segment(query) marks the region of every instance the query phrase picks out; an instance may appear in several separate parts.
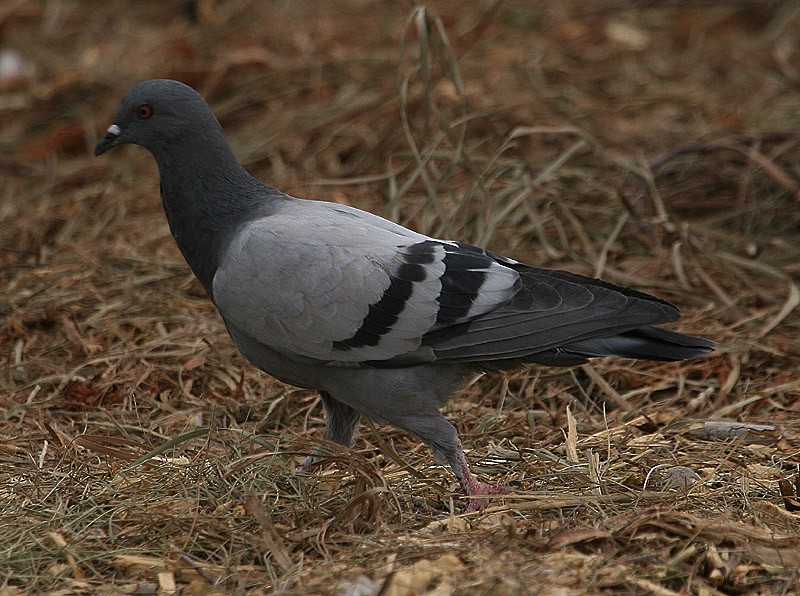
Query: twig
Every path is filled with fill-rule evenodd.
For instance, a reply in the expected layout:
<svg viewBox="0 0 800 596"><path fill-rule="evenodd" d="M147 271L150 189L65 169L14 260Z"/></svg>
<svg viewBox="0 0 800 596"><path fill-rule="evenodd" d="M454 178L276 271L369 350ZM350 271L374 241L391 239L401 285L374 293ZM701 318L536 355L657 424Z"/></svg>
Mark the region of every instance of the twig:
<svg viewBox="0 0 800 596"><path fill-rule="evenodd" d="M288 550L283 543L270 516L256 494L251 492L246 496L246 510L257 522L261 528L261 537L267 549L271 554L276 563L283 573L287 573L294 565Z"/></svg>

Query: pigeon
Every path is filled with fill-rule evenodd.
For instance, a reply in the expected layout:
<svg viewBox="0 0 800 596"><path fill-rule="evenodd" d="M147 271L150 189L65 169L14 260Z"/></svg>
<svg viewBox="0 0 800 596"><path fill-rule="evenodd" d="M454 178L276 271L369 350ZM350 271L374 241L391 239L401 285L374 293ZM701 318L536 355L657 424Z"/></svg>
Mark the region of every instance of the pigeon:
<svg viewBox="0 0 800 596"><path fill-rule="evenodd" d="M350 447L362 417L412 433L430 447L437 462L449 465L469 503L465 512L485 508L488 495L509 492L510 486L479 482L470 470L456 429L439 410L474 373L513 369L524 365L573 366L604 356L672 362L707 355L717 343L655 326L680 318L673 304L642 292L565 271L537 268L469 244L426 236L373 214L343 204L294 198L252 177L236 158L216 117L201 95L189 86L173 80L148 80L135 85L125 94L112 123L96 146L95 156L123 144L138 144L153 154L159 171L161 196L169 227L180 251L218 311L233 342L248 361L280 381L319 392L326 415L325 440Z"/></svg>

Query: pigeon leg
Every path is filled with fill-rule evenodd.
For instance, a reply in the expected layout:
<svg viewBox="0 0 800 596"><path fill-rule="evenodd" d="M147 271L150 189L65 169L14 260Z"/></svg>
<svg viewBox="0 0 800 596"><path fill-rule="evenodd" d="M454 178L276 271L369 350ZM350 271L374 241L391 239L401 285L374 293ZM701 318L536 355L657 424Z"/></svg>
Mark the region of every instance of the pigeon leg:
<svg viewBox="0 0 800 596"><path fill-rule="evenodd" d="M333 442L348 447L352 445L360 420L360 413L351 407L335 399L327 392L321 390L320 394L326 413L326 428L323 437L326 441ZM319 461L323 449L321 445L317 445L312 452L306 459L300 469L306 472L305 468Z"/></svg>
<svg viewBox="0 0 800 596"><path fill-rule="evenodd" d="M326 411L326 429L324 435L324 439L348 447L352 445L360 420L360 413L356 410L344 403L333 398L329 393L322 391L320 396Z"/></svg>
<svg viewBox="0 0 800 596"><path fill-rule="evenodd" d="M464 494L469 500L468 504L460 513L466 513L477 511L484 508L489 504L489 500L478 497L494 494L503 494L512 490L509 485L493 485L478 481L471 472L455 427L437 411L437 413L402 421L394 420L390 421L401 428L415 434L431 448L436 460L449 465L457 479Z"/></svg>

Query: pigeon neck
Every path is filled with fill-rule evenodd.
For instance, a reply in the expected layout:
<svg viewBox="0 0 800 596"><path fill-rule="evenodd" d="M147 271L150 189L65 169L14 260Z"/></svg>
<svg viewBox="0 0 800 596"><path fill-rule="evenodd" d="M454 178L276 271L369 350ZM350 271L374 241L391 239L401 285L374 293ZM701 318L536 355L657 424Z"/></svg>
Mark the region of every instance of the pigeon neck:
<svg viewBox="0 0 800 596"><path fill-rule="evenodd" d="M219 139L199 139L193 143L153 152L160 172L162 200L171 232L181 252L211 298L213 278L229 238L237 226L264 206L264 186L252 177L236 159L224 138L221 134Z"/></svg>

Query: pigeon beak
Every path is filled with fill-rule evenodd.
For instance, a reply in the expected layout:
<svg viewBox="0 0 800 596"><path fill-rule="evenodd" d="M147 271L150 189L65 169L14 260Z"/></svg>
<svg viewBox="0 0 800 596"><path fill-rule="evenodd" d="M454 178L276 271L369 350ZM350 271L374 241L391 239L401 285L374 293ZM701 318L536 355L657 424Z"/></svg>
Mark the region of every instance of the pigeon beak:
<svg viewBox="0 0 800 596"><path fill-rule="evenodd" d="M105 135L98 143L95 148L95 156L99 156L111 149L115 147L119 144L119 138L122 132L121 128L117 124L112 124L107 130Z"/></svg>

